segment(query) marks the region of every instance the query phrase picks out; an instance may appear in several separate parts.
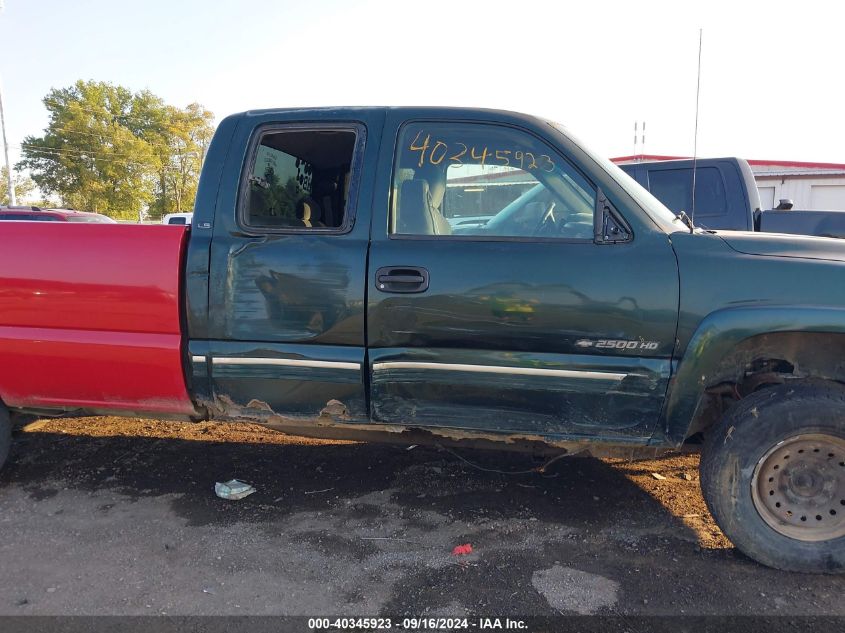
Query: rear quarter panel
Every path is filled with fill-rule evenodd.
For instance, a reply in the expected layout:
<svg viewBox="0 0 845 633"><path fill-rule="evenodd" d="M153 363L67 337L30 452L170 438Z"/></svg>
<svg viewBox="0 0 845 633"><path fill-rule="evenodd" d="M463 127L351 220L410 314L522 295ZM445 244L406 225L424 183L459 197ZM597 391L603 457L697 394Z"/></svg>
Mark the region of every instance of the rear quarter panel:
<svg viewBox="0 0 845 633"><path fill-rule="evenodd" d="M181 269L187 232L185 227L132 225L16 222L0 224L0 369L0 397L8 406L23 409L55 408L65 410L145 412L184 415L194 411L185 383L182 358Z"/></svg>

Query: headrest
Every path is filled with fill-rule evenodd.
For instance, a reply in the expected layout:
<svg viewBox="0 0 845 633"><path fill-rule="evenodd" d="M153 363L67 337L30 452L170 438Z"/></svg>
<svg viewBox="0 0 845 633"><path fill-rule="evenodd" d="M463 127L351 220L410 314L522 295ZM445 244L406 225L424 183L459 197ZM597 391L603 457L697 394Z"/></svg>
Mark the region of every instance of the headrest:
<svg viewBox="0 0 845 633"><path fill-rule="evenodd" d="M431 197L431 206L442 213L442 204L445 196L447 179L445 170L438 166L430 166L419 170L415 174L415 179L424 179L428 184Z"/></svg>
<svg viewBox="0 0 845 633"><path fill-rule="evenodd" d="M430 235L434 234L429 207L430 192L428 184L425 180L417 179L403 181L400 189L397 208L399 212L397 219L396 232L400 234L425 235Z"/></svg>
<svg viewBox="0 0 845 633"><path fill-rule="evenodd" d="M322 219L322 214L320 206L313 198L307 196L302 198L297 202L296 213L297 218L307 227L316 226L320 226Z"/></svg>

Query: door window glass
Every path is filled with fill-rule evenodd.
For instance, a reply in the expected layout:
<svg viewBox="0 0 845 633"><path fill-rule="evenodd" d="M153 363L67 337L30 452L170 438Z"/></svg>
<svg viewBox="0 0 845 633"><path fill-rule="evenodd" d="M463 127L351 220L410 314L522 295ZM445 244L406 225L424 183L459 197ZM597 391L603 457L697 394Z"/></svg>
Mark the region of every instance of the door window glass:
<svg viewBox="0 0 845 633"><path fill-rule="evenodd" d="M253 156L243 217L248 226L262 228L320 229L338 229L346 224L348 190L356 141L356 133L351 130L312 130L277 130L263 134Z"/></svg>
<svg viewBox="0 0 845 633"><path fill-rule="evenodd" d="M527 133L507 127L486 124L414 123L404 127L400 135L394 179L391 224L391 234L456 237L592 239L596 191L574 167L543 143Z"/></svg>

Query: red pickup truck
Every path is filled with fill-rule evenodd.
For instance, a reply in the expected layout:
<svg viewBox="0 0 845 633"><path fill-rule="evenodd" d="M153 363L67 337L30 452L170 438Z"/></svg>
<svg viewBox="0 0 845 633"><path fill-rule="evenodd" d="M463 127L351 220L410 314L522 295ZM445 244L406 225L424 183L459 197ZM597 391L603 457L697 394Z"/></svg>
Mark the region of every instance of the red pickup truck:
<svg viewBox="0 0 845 633"><path fill-rule="evenodd" d="M0 222L0 463L10 450L10 414L55 415L112 413L185 419L251 420L282 431L318 436L543 450L552 453L634 454L683 448L701 451L702 490L715 519L737 547L760 562L784 569L832 573L845 572L845 242L834 239L698 229L671 212L629 177L549 121L502 111L440 108L325 108L252 111L222 120L206 155L191 226Z"/></svg>
<svg viewBox="0 0 845 633"><path fill-rule="evenodd" d="M33 206L2 206L0 210L0 221L29 221L52 222L97 223L104 223L115 224L116 221L102 214L78 211L69 209L44 208Z"/></svg>
<svg viewBox="0 0 845 633"><path fill-rule="evenodd" d="M190 416L196 412L186 387L183 369L181 270L187 234L183 226L43 223L23 222L2 223L0 229L4 247L0 252L0 393L7 406L37 412L90 410Z"/></svg>

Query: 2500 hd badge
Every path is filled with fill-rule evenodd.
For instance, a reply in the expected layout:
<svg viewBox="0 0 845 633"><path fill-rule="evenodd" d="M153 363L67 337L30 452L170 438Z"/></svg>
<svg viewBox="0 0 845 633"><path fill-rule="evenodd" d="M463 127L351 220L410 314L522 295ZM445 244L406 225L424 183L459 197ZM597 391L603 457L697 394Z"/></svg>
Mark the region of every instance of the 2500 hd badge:
<svg viewBox="0 0 845 633"><path fill-rule="evenodd" d="M583 348L609 349L624 350L637 350L646 351L655 350L659 347L659 343L655 341L614 339L599 339L595 340L585 339L580 339L575 342L576 347Z"/></svg>

